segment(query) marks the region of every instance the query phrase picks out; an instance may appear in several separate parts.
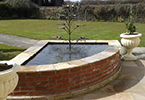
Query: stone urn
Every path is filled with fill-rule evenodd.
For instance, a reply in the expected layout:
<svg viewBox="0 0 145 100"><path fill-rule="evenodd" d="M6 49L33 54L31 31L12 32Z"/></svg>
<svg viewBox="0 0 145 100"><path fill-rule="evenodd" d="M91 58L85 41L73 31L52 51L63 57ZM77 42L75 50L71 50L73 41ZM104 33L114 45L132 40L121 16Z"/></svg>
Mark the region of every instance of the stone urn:
<svg viewBox="0 0 145 100"><path fill-rule="evenodd" d="M0 100L6 100L8 94L9 94L16 88L18 81L18 76L16 72L19 70L20 66L18 64L8 61L0 61Z"/></svg>
<svg viewBox="0 0 145 100"><path fill-rule="evenodd" d="M133 33L135 34L123 33L119 36L122 37L121 42L122 46L125 47L127 52L125 53L127 54L122 55L122 58L125 60L137 60L137 59L132 53L133 49L138 46L140 42L140 37L143 35L140 33L135 33L137 32Z"/></svg>

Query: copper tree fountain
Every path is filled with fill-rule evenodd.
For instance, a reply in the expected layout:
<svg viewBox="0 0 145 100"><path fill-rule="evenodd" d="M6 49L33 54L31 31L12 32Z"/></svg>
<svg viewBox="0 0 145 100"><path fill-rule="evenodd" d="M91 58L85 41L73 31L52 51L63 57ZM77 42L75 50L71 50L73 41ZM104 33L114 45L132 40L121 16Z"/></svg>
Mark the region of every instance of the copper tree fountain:
<svg viewBox="0 0 145 100"><path fill-rule="evenodd" d="M76 25L75 28L72 28L73 20L77 19L77 14L76 16L75 11L77 8L73 5L69 5L71 4L67 5L64 7L63 6L65 14L64 16L65 22L66 23L62 23L58 25L63 25L63 27L59 27L60 29L64 29L68 34L69 38L68 36L69 46L69 53L71 53L71 34L74 30L78 28L79 27L84 26L86 25Z"/></svg>

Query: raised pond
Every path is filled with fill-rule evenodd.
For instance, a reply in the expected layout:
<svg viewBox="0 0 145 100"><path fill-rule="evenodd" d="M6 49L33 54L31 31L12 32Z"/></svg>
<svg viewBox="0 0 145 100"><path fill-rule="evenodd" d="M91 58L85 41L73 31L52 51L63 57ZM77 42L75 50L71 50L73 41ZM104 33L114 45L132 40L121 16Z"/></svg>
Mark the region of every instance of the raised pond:
<svg viewBox="0 0 145 100"><path fill-rule="evenodd" d="M43 48L50 44L54 43L58 44L58 43L62 44L62 43L66 44L66 41L45 40L41 40L35 45L29 48L25 51L14 58L11 61L21 65L21 67L19 71L18 72L19 77L19 81L18 85L14 91L8 97L8 99L13 100L17 99L18 100L28 100L35 99L40 100L45 99L54 100L66 98L86 93L101 87L114 80L118 75L121 70L121 66L120 62L119 53L120 43L116 40L88 40L84 43L99 44L108 44L108 47L104 50L96 54L93 54L87 57L74 60L51 64L33 65L24 65L33 58L41 51L43 51ZM83 43L85 42L81 42L79 43Z"/></svg>

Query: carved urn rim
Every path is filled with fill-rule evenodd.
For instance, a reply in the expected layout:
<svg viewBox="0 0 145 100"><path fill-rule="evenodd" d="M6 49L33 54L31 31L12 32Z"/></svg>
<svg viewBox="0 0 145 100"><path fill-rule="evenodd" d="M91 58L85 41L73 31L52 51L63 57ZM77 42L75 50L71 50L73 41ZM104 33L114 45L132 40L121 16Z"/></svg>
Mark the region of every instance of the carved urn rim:
<svg viewBox="0 0 145 100"><path fill-rule="evenodd" d="M121 37L124 38L132 38L141 37L143 35L141 33L135 32L135 34L123 33L119 36Z"/></svg>
<svg viewBox="0 0 145 100"><path fill-rule="evenodd" d="M9 61L0 61L1 64L6 63L9 65L13 65L13 67L9 69L2 71L0 71L0 78L2 78L6 76L8 76L14 73L15 73L19 70L20 66L17 64L13 62Z"/></svg>

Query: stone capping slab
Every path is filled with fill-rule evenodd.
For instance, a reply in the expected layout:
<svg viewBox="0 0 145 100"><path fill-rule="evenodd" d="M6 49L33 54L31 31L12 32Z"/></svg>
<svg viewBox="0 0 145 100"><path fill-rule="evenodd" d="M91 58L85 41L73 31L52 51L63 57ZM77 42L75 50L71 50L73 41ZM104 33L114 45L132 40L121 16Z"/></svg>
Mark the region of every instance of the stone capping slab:
<svg viewBox="0 0 145 100"><path fill-rule="evenodd" d="M34 45L29 48L15 57L11 60L10 61L14 62L20 65L21 65L26 61L29 59L44 47L48 42L48 40L41 40L39 41Z"/></svg>
<svg viewBox="0 0 145 100"><path fill-rule="evenodd" d="M65 69L69 69L80 66L82 63L82 65L86 65L90 63L99 61L107 58L111 56L112 56L118 52L121 45L120 44L118 40L86 40L85 42L83 41L78 42L81 43L108 43L108 48L105 50L97 54L84 58L83 58L79 60L70 61L61 63L53 64L48 64L47 66L48 66L50 66L49 70L48 67L47 68L46 65L45 65L23 66L22 64L26 61L28 60L40 51L45 46L49 43L68 43L68 41L64 40L41 40L39 41L34 45L23 52L21 53L17 56L11 60L11 61L16 63L20 65L22 65L19 71L20 72L31 72L48 71L61 70ZM72 40L72 43L76 43L75 39L73 42Z"/></svg>

